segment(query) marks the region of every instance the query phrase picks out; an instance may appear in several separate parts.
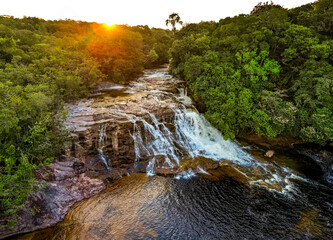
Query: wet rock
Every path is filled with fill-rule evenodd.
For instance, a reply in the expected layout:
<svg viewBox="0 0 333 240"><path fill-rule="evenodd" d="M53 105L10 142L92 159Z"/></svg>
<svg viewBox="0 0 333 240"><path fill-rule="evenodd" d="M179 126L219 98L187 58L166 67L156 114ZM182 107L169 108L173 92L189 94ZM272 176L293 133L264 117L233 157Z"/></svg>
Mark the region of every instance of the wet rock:
<svg viewBox="0 0 333 240"><path fill-rule="evenodd" d="M159 168L155 169L156 176L157 175L164 176L175 176L173 175L177 174L178 170L170 168Z"/></svg>
<svg viewBox="0 0 333 240"><path fill-rule="evenodd" d="M68 129L73 131L72 136L74 140L72 145L68 146L66 152L67 156L72 156L78 158L84 159L88 156L94 156L98 152L101 130L104 126L106 136L104 141L103 154L124 164L134 164L136 157L134 143L132 136L134 129L134 119L143 119L152 125L150 113L154 115L158 121L163 123L171 132L175 132L173 121L174 121L175 111L170 108L170 99L178 104L177 100L173 97L173 93L179 93L179 89L183 86L183 82L164 74L166 69L160 69L155 71L155 75L151 75L150 70L147 70L145 75L133 82L127 86L118 86L108 83L100 84L96 90L99 94L87 99L82 99L69 104L70 115L65 124ZM144 127L140 120L136 120L136 123L143 131Z"/></svg>
<svg viewBox="0 0 333 240"><path fill-rule="evenodd" d="M168 167L161 164L158 164L159 161L165 164L164 161L164 156L158 156L155 160L155 172L157 175L166 176L172 176L176 175L181 172L185 172L189 171L189 170L195 174L200 173L205 173L209 170L217 169L219 166L219 162L203 157L197 157L193 159L192 158L184 159L180 162L179 167L177 164L173 167Z"/></svg>
<svg viewBox="0 0 333 240"><path fill-rule="evenodd" d="M275 150L268 150L267 152L266 150L265 157L272 158L273 157L275 152L273 151Z"/></svg>
<svg viewBox="0 0 333 240"><path fill-rule="evenodd" d="M134 168L134 172L137 173L146 173L147 163L145 162L137 162L136 164L135 162Z"/></svg>
<svg viewBox="0 0 333 240"><path fill-rule="evenodd" d="M237 136L237 137L240 141L244 141L247 143L251 143L261 147L267 148L269 149L282 147L280 148L294 148L294 146L298 144L302 144L305 142L302 140L297 138L279 137L272 138L251 134L244 133Z"/></svg>
<svg viewBox="0 0 333 240"><path fill-rule="evenodd" d="M74 168L69 166L78 165L82 168L82 163L76 163L68 159L68 161L51 163L49 168L39 170L41 175L44 175L49 172L51 176L53 175L45 185L44 190L37 191L36 193L31 195L29 199L26 201L25 206L21 211L17 220L17 225L11 229L3 227L0 227L0 238L7 237L16 234L28 232L53 226L64 218L69 208L75 203L81 200L92 196L102 191L106 187L103 181L99 179L93 179L84 174L86 173L76 175Z"/></svg>
<svg viewBox="0 0 333 240"><path fill-rule="evenodd" d="M191 100L192 98L196 107L200 113L205 113L207 111L207 107L204 103L199 97L195 95L193 91L189 88L188 89L188 93L191 98Z"/></svg>
<svg viewBox="0 0 333 240"><path fill-rule="evenodd" d="M121 167L122 166L122 162L117 160L116 161L112 161L112 167L114 168Z"/></svg>
<svg viewBox="0 0 333 240"><path fill-rule="evenodd" d="M322 172L322 179L326 182L332 184L333 184L333 149L330 147L326 147L307 145L299 145L301 146L297 146L296 151L300 154L305 156L309 158L308 162L310 159L314 162L321 168Z"/></svg>
<svg viewBox="0 0 333 240"><path fill-rule="evenodd" d="M90 171L102 171L107 170L110 166L110 159L111 158L99 155L98 155L96 156L88 157L86 161L86 166L89 172Z"/></svg>
<svg viewBox="0 0 333 240"><path fill-rule="evenodd" d="M78 173L82 173L84 170L84 164L83 162L75 161L72 166L75 172Z"/></svg>
<svg viewBox="0 0 333 240"><path fill-rule="evenodd" d="M165 168L170 168L170 166L165 160L166 156L164 155L157 155L153 157L155 158L155 167L156 169Z"/></svg>
<svg viewBox="0 0 333 240"><path fill-rule="evenodd" d="M181 168L183 171L187 171L189 169L193 169L194 172L207 171L213 169L215 169L219 167L219 162L214 160L199 156L200 157L195 157L194 159L190 158L181 162Z"/></svg>

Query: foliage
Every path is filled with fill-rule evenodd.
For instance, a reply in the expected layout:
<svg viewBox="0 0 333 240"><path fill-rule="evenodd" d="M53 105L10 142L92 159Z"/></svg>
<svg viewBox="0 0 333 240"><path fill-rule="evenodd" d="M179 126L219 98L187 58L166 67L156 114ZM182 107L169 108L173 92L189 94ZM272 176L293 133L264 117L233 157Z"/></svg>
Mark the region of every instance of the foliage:
<svg viewBox="0 0 333 240"><path fill-rule="evenodd" d="M168 62L169 60L169 56L168 52L173 40L172 32L168 30L165 30L153 28L151 29L147 26L137 26L129 28L132 32L133 31L140 33L142 37L143 43L143 52L145 55L145 62L144 66L149 68L150 67L155 67ZM154 51L158 57L153 63L150 58L149 54L153 54Z"/></svg>
<svg viewBox="0 0 333 240"><path fill-rule="evenodd" d="M34 170L48 163L62 151L64 143L68 140L68 134L63 125L66 114L64 107L66 101L86 96L95 85L102 80L107 80L126 83L143 69L145 57L149 59L153 64L161 64L167 61L167 52L172 40L170 31L166 31L159 29L150 29L146 26L129 27L120 25L109 27L104 24L81 22L69 20L51 21L35 18L16 19L8 16L0 16L0 23L0 217L9 221L0 224L14 225L18 211L24 207L24 202L42 183L34 178Z"/></svg>
<svg viewBox="0 0 333 240"><path fill-rule="evenodd" d="M87 47L88 53L96 59L100 63L101 67L100 66L101 71L114 81L122 83L126 83L137 74L143 70L144 55L142 51L143 46L142 37L139 33L130 31L125 28L121 28L121 26L118 26L111 30L107 29L104 31L98 29L97 33Z"/></svg>
<svg viewBox="0 0 333 240"><path fill-rule="evenodd" d="M259 3L249 15L241 15L231 18L220 19L219 23L205 22L185 26L176 34L176 38L170 50L170 73L186 80L194 95L200 98L208 110L204 113L208 120L223 133L225 138L233 138L244 131L272 137L283 135L295 137L300 136L304 141L322 144L333 141L333 127L332 122L333 104L333 74L332 29L333 9L332 2L327 0L320 0L314 3L288 10L273 3Z"/></svg>

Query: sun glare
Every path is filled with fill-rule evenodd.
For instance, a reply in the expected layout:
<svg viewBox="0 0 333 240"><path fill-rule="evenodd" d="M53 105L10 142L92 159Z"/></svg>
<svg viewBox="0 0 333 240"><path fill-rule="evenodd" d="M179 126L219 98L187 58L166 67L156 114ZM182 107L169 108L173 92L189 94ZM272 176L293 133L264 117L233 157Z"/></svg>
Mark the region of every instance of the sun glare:
<svg viewBox="0 0 333 240"><path fill-rule="evenodd" d="M110 30L116 29L118 25L116 25L118 24L108 25L104 23L105 27Z"/></svg>
<svg viewBox="0 0 333 240"><path fill-rule="evenodd" d="M98 24L100 23L93 23L93 30L96 34L104 36L111 33L111 31L117 30L118 26L117 24L109 25L105 24L107 23Z"/></svg>

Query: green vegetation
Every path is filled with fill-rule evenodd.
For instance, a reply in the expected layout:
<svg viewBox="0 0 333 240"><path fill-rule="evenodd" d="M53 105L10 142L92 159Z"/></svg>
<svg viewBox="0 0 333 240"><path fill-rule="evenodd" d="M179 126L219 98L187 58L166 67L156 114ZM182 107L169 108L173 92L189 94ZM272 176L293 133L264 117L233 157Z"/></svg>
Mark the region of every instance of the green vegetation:
<svg viewBox="0 0 333 240"><path fill-rule="evenodd" d="M14 225L17 213L24 205L24 201L34 189L41 186L41 182L34 179L34 169L49 163L55 157L60 154L68 135L62 124L66 116L64 105L66 101L88 95L90 89L102 80L107 80L125 83L142 71L144 67L148 67L167 62L168 50L172 42L172 32L158 29L150 29L146 26L129 27L125 26L115 26L109 27L103 24L70 21L45 21L41 19L33 18L16 19L3 15L0 19L0 217L13 220L1 224Z"/></svg>
<svg viewBox="0 0 333 240"><path fill-rule="evenodd" d="M186 80L195 97L200 99L206 106L205 116L211 123L223 133L225 138L233 138L242 133L252 133L272 137L280 136L301 137L304 141L325 144L333 141L333 21L333 4L331 0L320 0L314 3L288 10L272 3L259 3L249 15L241 15L231 18L221 19L218 23L212 22L204 22L197 24L190 24L184 27L175 35L176 39L171 47L170 73Z"/></svg>

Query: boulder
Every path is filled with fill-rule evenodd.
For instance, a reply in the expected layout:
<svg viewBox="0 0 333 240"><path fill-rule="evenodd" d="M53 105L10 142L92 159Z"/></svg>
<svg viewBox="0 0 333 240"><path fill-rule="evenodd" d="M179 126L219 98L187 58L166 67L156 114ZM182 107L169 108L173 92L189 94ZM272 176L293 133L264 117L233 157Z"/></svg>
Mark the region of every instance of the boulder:
<svg viewBox="0 0 333 240"><path fill-rule="evenodd" d="M272 158L273 157L275 152L273 151L275 150L268 150L267 152L266 150L265 157Z"/></svg>

